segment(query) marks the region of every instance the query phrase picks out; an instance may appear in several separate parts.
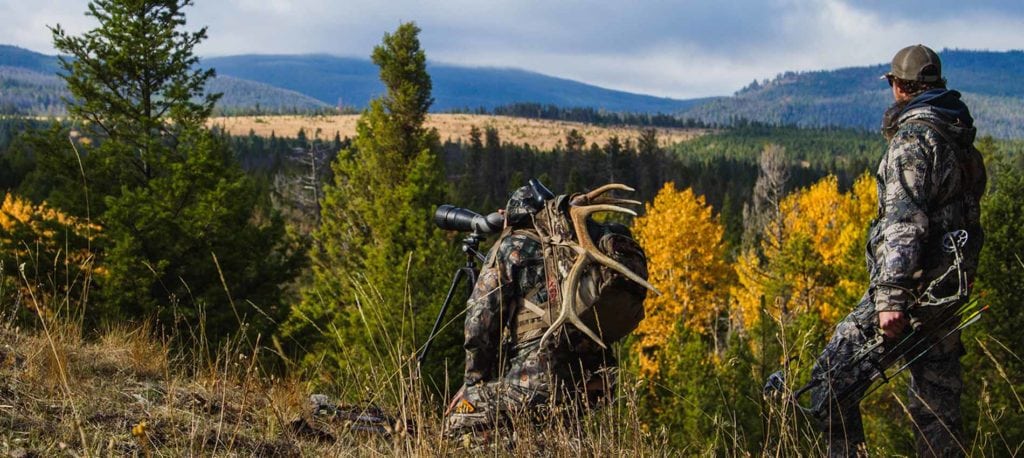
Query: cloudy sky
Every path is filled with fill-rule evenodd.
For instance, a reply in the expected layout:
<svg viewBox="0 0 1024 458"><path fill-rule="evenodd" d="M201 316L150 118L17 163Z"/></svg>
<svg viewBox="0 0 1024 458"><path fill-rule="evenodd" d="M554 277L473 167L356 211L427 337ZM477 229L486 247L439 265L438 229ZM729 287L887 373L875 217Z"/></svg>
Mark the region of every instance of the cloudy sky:
<svg viewBox="0 0 1024 458"><path fill-rule="evenodd" d="M894 52L906 44L921 43L934 47L998 50L1024 49L1024 1L892 0L688 0L669 1L643 0L594 1L515 0L198 0L187 11L190 28L208 26L209 39L198 48L201 56L214 56L247 53L318 53L365 57L380 38L403 21L416 21L422 29L421 42L432 61L478 66L516 67L621 90L681 98L729 94L755 79L765 79L787 70L817 70L888 62ZM88 0L0 0L0 42L53 54L47 25L60 24L73 33L87 30L96 24L83 14Z"/></svg>

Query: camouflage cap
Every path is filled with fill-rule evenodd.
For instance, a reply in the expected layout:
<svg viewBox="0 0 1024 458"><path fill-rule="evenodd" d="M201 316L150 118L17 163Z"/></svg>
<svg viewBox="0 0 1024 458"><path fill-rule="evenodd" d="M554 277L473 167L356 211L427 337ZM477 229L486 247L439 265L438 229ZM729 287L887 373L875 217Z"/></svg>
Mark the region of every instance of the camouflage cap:
<svg viewBox="0 0 1024 458"><path fill-rule="evenodd" d="M904 47L892 59L890 71L885 74L882 78L896 78L901 80L933 83L942 81L941 68L941 61L938 55L932 49L920 44Z"/></svg>
<svg viewBox="0 0 1024 458"><path fill-rule="evenodd" d="M543 200L531 186L522 186L515 191L511 196L506 206L505 211L507 221L510 226L516 226L521 225L529 221L529 217L538 211L543 207Z"/></svg>

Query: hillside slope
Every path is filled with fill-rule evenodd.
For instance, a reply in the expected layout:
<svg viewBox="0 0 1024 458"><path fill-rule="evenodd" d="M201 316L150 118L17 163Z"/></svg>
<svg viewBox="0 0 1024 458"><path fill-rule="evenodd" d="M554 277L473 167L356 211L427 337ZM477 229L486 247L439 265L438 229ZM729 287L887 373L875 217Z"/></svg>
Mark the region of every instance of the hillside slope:
<svg viewBox="0 0 1024 458"><path fill-rule="evenodd" d="M62 81L52 73L45 73L33 70L29 68L0 65L0 114L33 115L62 115L66 110L62 99L70 95Z"/></svg>
<svg viewBox="0 0 1024 458"><path fill-rule="evenodd" d="M219 79L210 84L209 91L225 93L218 108L223 112L253 111L257 108L274 112L306 111L341 106L364 109L370 100L383 92L383 87L378 78L378 68L367 59L347 58L325 55L240 55L202 59L202 65L217 69ZM568 107L588 107L616 112L672 113L690 108L704 99L678 100L611 90L570 80L510 68L475 68L431 63L429 70L433 78L434 111L462 109L492 108L519 102L530 102ZM51 76L59 70L58 57L44 55L13 46L0 45L0 66L33 72L32 79L38 79L40 75ZM38 95L59 99L60 88L47 81L47 87L38 88ZM8 101L8 92L0 90L0 107ZM48 114L51 109L47 111L35 110L31 114Z"/></svg>
<svg viewBox="0 0 1024 458"><path fill-rule="evenodd" d="M888 65L880 65L798 73L790 72L779 75L770 81L756 82L737 92L734 96L719 98L682 112L683 116L715 123L726 124L742 119L767 123L803 126L836 126L878 129L883 111L892 103L890 88L879 77L887 71ZM997 52L945 50L940 53L944 64L944 72L950 88L960 90L971 109L981 133L1006 138L1024 138L1024 81L1018 77L1024 72L1024 51Z"/></svg>
<svg viewBox="0 0 1024 458"><path fill-rule="evenodd" d="M60 69L57 57L44 55L13 46L0 45L0 114L37 115L63 115L66 111L62 99L70 96L64 83L57 75ZM217 106L218 112L227 113L259 111L274 113L308 112L315 110L330 109L331 105L300 93L253 81L221 75L211 80L207 86L207 91L224 93Z"/></svg>
<svg viewBox="0 0 1024 458"><path fill-rule="evenodd" d="M566 136L574 129L584 137L588 143L605 144L613 135L622 141L635 140L642 134L642 128L631 126L599 126L576 122L518 118L492 115L434 113L427 116L425 127L437 129L442 140L469 142L470 131L474 126L480 129L495 128L500 132L502 141L517 144L528 144L542 150L549 150L565 143ZM272 134L281 137L297 137L301 128L308 137L318 136L322 139L330 139L337 135L342 138L355 136L358 114L325 116L242 116L214 117L209 120L209 125L217 127L230 134L240 136L247 135L251 132L259 136L268 137ZM708 129L666 128L657 128L657 139L666 147L707 134Z"/></svg>
<svg viewBox="0 0 1024 458"><path fill-rule="evenodd" d="M615 111L646 112L676 112L698 104L699 100L680 100L628 93L517 69L465 67L433 63L427 66L433 81L434 111L442 111L464 108L492 108L517 102L532 102L569 107L583 106ZM361 108L366 106L369 100L383 92L383 86L378 77L378 69L369 60L322 55L244 55L203 59L203 64L217 69L219 74L257 81L309 95L326 103Z"/></svg>
<svg viewBox="0 0 1024 458"><path fill-rule="evenodd" d="M442 403L415 376L388 377L411 373L405 362L395 370L384 361L383 374L367 374L372 393L362 391L362 402L342 403L344 391L361 392L364 386L346 381L332 384L320 380L278 376L261 362L276 358L265 346L252 349L230 344L216 351L173 352L167 341L145 327L118 326L87 339L76 326L51 321L46 330L24 331L0 316L0 456L21 457L81 456L212 456L293 457L316 456L469 456L458 441L443 440ZM665 449L663 443L641 429L635 416L627 417L618 409L604 409L590 415L601 420L583 422L577 416L543 430L524 427L516 431L521 440L505 451L513 456L593 456L600 453L618 456L650 456ZM318 396L316 406L311 401L317 386L332 394Z"/></svg>
<svg viewBox="0 0 1024 458"><path fill-rule="evenodd" d="M42 54L29 50L15 46L0 44L0 66L13 67L21 68L47 74L51 74L59 71L59 63L56 57Z"/></svg>
<svg viewBox="0 0 1024 458"><path fill-rule="evenodd" d="M328 109L333 108L324 102L297 92L272 86L266 84L228 76L218 75L209 82L206 88L207 92L223 94L217 105L218 112L224 113L257 111L274 113L303 112L321 109Z"/></svg>
<svg viewBox="0 0 1024 458"><path fill-rule="evenodd" d="M821 71L783 73L770 80L757 81L727 97L677 100L610 90L582 83L511 68L474 68L433 63L428 67L433 79L434 111L497 107L526 102L563 107L587 107L615 112L650 113L674 113L682 117L727 126L741 119L779 125L810 127L833 126L877 130L882 111L892 102L887 85L878 79L888 66L883 64ZM360 109L383 91L376 68L369 60L325 55L242 55L202 59L203 65L215 68L219 76L208 89L225 94L218 108L222 114L259 111L275 113L304 112L341 106ZM940 52L950 87L961 91L975 116L980 133L1003 138L1024 138L1024 78L1024 51L1003 52L948 50ZM0 45L0 113L51 114L62 112L59 101L64 87L51 75L58 69L56 58L15 47Z"/></svg>

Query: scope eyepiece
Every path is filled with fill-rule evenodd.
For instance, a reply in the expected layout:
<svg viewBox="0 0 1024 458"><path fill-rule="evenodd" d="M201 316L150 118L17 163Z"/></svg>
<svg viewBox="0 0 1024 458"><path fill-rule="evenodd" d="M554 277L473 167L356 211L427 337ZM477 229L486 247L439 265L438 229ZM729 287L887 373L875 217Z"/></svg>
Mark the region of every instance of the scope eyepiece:
<svg viewBox="0 0 1024 458"><path fill-rule="evenodd" d="M487 234L500 232L504 224L504 217L500 214L496 212L484 216L470 210L456 207L451 205L441 205L437 209L434 215L434 221L437 226L445 230L452 230L464 232L472 232L480 234Z"/></svg>

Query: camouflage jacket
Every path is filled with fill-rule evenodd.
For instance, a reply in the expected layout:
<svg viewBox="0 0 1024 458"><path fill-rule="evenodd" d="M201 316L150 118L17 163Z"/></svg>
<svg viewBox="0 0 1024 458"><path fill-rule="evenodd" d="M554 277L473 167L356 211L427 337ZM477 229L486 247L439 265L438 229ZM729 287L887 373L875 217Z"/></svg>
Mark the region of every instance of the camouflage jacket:
<svg viewBox="0 0 1024 458"><path fill-rule="evenodd" d="M474 291L468 301L465 323L465 384L469 385L492 378L499 367L499 353L502 344L510 338L506 324L510 323L511 314L515 313L516 300L538 285L544 285L545 279L542 252L540 243L521 235L508 235L500 239L492 249L474 287ZM547 294L545 288L539 288L538 295L543 294L545 303Z"/></svg>
<svg viewBox="0 0 1024 458"><path fill-rule="evenodd" d="M972 147L975 135L972 118L956 91L937 89L919 95L904 107L895 119L897 128L877 169L878 213L870 228L867 250L867 262L876 311L904 311L926 287L952 264L952 256L942 249L942 237L953 230L967 230L969 239L963 253L968 277L972 280L984 236L980 224L980 200L985 184L984 167L976 150ZM944 284L945 291L957 287Z"/></svg>
<svg viewBox="0 0 1024 458"><path fill-rule="evenodd" d="M551 389L550 375L566 381L580 378L572 372L582 369L589 372L610 362L597 346L573 329L559 335L559 339L549 339L542 348L539 344L540 333L517 342L514 326L516 314L524 299L540 307L547 307L548 295L541 243L522 230L503 235L491 250L467 304L464 347L466 354L464 383L468 386L501 378L514 378L516 384L536 388Z"/></svg>

